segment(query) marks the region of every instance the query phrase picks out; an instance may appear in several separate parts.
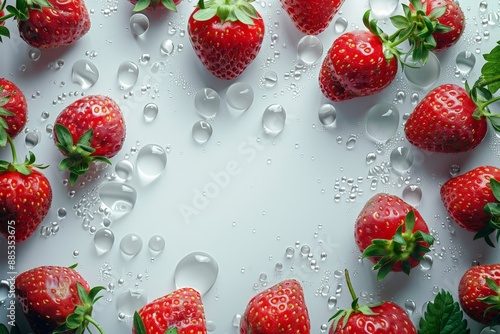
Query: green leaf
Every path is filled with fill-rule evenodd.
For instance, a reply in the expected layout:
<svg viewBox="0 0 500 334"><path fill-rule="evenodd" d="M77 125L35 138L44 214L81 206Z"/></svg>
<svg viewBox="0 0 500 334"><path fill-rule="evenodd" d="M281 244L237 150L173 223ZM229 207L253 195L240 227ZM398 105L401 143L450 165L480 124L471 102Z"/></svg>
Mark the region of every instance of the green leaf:
<svg viewBox="0 0 500 334"><path fill-rule="evenodd" d="M57 123L55 125L55 130L58 142L65 147L70 147L74 146L73 142L73 138L68 128L67 129L64 125Z"/></svg>
<svg viewBox="0 0 500 334"><path fill-rule="evenodd" d="M500 70L500 46L497 45L496 47L492 49L490 53L483 56L486 61L481 70L481 73L484 81L489 82L487 86L489 91L493 94L497 92L500 88L500 80L499 76Z"/></svg>
<svg viewBox="0 0 500 334"><path fill-rule="evenodd" d="M177 328L173 327L168 329L165 331L165 334L178 334L178 332Z"/></svg>
<svg viewBox="0 0 500 334"><path fill-rule="evenodd" d="M205 21L209 20L215 16L217 12L217 9L213 8L207 8L205 9L201 9L194 13L193 18L198 21Z"/></svg>
<svg viewBox="0 0 500 334"><path fill-rule="evenodd" d="M9 332L7 328L4 324L0 323L0 334L9 334Z"/></svg>
<svg viewBox="0 0 500 334"><path fill-rule="evenodd" d="M490 178L490 186L492 190L492 192L495 198L499 203L500 201L500 182L493 178Z"/></svg>
<svg viewBox="0 0 500 334"><path fill-rule="evenodd" d="M450 293L442 289L436 296L433 302L427 304L427 308L423 316L420 320L418 334L467 334L471 332L467 327L467 322L463 317L463 312L461 311L459 303L455 301Z"/></svg>
<svg viewBox="0 0 500 334"><path fill-rule="evenodd" d="M133 328L135 329L136 333L137 334L146 334L146 331L145 326L142 319L138 313L139 312L135 312L133 318Z"/></svg>
<svg viewBox="0 0 500 334"><path fill-rule="evenodd" d="M162 5L166 8L173 12L177 12L177 8L173 0L161 0Z"/></svg>
<svg viewBox="0 0 500 334"><path fill-rule="evenodd" d="M429 19L434 20L436 20L443 15L446 11L447 6L441 6L434 8L428 15Z"/></svg>
<svg viewBox="0 0 500 334"><path fill-rule="evenodd" d="M396 16L392 16L390 19L395 28L400 29L407 29L405 28L411 27L411 24L405 16L397 15Z"/></svg>
<svg viewBox="0 0 500 334"><path fill-rule="evenodd" d="M133 9L134 12L139 12L144 10L151 4L151 0L139 0L135 5Z"/></svg>

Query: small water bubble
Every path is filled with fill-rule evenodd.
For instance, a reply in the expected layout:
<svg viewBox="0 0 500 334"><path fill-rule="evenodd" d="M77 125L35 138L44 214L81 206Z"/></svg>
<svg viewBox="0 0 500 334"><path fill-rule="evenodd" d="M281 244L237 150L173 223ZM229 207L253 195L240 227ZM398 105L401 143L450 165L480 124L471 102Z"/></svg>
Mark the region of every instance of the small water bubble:
<svg viewBox="0 0 500 334"><path fill-rule="evenodd" d="M484 0L479 3L479 8L480 12L485 12L487 10L488 6L488 5L487 1L484 1Z"/></svg>
<svg viewBox="0 0 500 334"><path fill-rule="evenodd" d="M110 216L112 219L116 220L130 213L134 207L137 199L137 191L131 186L126 184L118 183L110 182L112 183L103 183L99 188L99 197L108 210L109 208Z"/></svg>
<svg viewBox="0 0 500 334"><path fill-rule="evenodd" d="M203 88L196 92L194 100L195 108L199 115L206 119L210 119L216 116L220 109L220 97L218 93L214 90L210 88Z"/></svg>
<svg viewBox="0 0 500 334"><path fill-rule="evenodd" d="M380 103L382 104L377 104L370 108L367 114L365 126L365 130L369 138L376 143L381 144L385 144L389 139L395 135L399 125L400 114L398 108L391 104Z"/></svg>
<svg viewBox="0 0 500 334"><path fill-rule="evenodd" d="M488 24L492 26L494 26L498 24L500 20L500 15L497 13L492 11L488 13Z"/></svg>
<svg viewBox="0 0 500 334"><path fill-rule="evenodd" d="M396 148L391 152L390 157L390 162L392 167L395 171L400 173L404 173L410 170L413 165L414 159L414 155L411 149L407 147L400 146Z"/></svg>
<svg viewBox="0 0 500 334"><path fill-rule="evenodd" d="M462 51L457 55L456 59L456 63L457 69L463 73L469 73L474 67L476 62L476 58L474 54L469 51Z"/></svg>
<svg viewBox="0 0 500 334"><path fill-rule="evenodd" d="M327 306L330 311L334 309L336 307L337 303L337 297L335 296L330 296L327 301Z"/></svg>
<svg viewBox="0 0 500 334"><path fill-rule="evenodd" d="M145 105L143 109L143 114L145 122L148 123L153 122L156 118L158 114L159 110L159 108L157 104L153 103L149 103Z"/></svg>
<svg viewBox="0 0 500 334"><path fill-rule="evenodd" d="M427 271L431 269L433 264L433 258L431 255L427 254L422 257L425 258L421 261L419 265L421 270L423 271Z"/></svg>
<svg viewBox="0 0 500 334"><path fill-rule="evenodd" d="M149 240L148 245L149 249L152 253L156 255L161 253L164 249L166 244L165 239L160 235L153 235Z"/></svg>
<svg viewBox="0 0 500 334"><path fill-rule="evenodd" d="M402 194L402 199L409 204L415 207L419 205L421 201L422 197L422 190L419 185L411 184L405 187Z"/></svg>
<svg viewBox="0 0 500 334"><path fill-rule="evenodd" d="M406 311L410 316L415 312L416 308L416 304L413 300L409 299L405 301L404 307Z"/></svg>
<svg viewBox="0 0 500 334"><path fill-rule="evenodd" d="M377 157L375 153L371 152L370 152L366 155L365 160L365 161L367 165L371 164L375 162Z"/></svg>
<svg viewBox="0 0 500 334"><path fill-rule="evenodd" d="M211 125L211 124L206 121L202 120L195 122L192 128L192 136L195 141L200 144L205 144L211 137L213 133L213 129Z"/></svg>
<svg viewBox="0 0 500 334"><path fill-rule="evenodd" d="M113 233L110 229L106 228L102 228L102 229L97 230L94 235L94 245L98 255L102 255L110 251L114 243L115 238Z"/></svg>
<svg viewBox="0 0 500 334"><path fill-rule="evenodd" d="M236 82L229 87L226 92L225 96L227 105L235 111L238 112L243 112L249 109L253 102L254 98L254 93L252 88L249 84L240 82Z"/></svg>
<svg viewBox="0 0 500 334"><path fill-rule="evenodd" d="M241 315L239 314L235 314L232 319L232 323L233 327L237 327L237 329L240 325L241 319Z"/></svg>
<svg viewBox="0 0 500 334"><path fill-rule="evenodd" d="M454 164L450 166L449 173L452 177L457 177L460 172L460 166L455 164Z"/></svg>
<svg viewBox="0 0 500 334"><path fill-rule="evenodd" d="M40 49L36 48L30 48L28 51L28 55L29 59L33 61L37 61L39 60L41 56L41 52Z"/></svg>
<svg viewBox="0 0 500 334"><path fill-rule="evenodd" d="M85 59L82 59L75 62L72 67L72 71L71 76L72 82L79 84L81 88L85 90L91 87L98 81L99 77L99 71L95 64L90 61Z"/></svg>
<svg viewBox="0 0 500 334"><path fill-rule="evenodd" d="M74 250L72 254L73 257L76 258L78 257L80 253L79 252L78 250Z"/></svg>
<svg viewBox="0 0 500 334"><path fill-rule="evenodd" d="M287 249L286 247L285 254L286 258L291 259L294 255L295 251L293 247L288 247Z"/></svg>
<svg viewBox="0 0 500 334"><path fill-rule="evenodd" d="M194 252L185 256L176 266L174 274L174 280L177 288L187 287L191 287L197 290L202 296L209 291L215 283L218 276L219 268L217 261L210 255L202 252Z"/></svg>
<svg viewBox="0 0 500 334"><path fill-rule="evenodd" d="M436 83L440 76L441 65L438 58L431 52L429 52L429 56L426 64L422 66L422 62L413 62L410 55L407 61L409 63L414 67L406 66L405 65L404 72L407 80L414 85L419 88L423 89L427 88Z"/></svg>
<svg viewBox="0 0 500 334"><path fill-rule="evenodd" d="M346 145L346 149L351 150L355 147L357 140L357 136L353 134L351 134L348 138L345 145Z"/></svg>
<svg viewBox="0 0 500 334"><path fill-rule="evenodd" d="M146 53L144 55L143 53L139 59L139 63L142 65L147 65L149 62L151 58L150 54Z"/></svg>
<svg viewBox="0 0 500 334"><path fill-rule="evenodd" d="M143 246L143 242L142 238L138 235L134 233L130 233L123 237L120 242L120 250L122 253L127 259L135 256L141 251Z"/></svg>
<svg viewBox="0 0 500 334"><path fill-rule="evenodd" d="M134 13L130 18L129 24L130 28L130 32L135 36L140 36L146 33L149 29L150 24L149 20L147 16L141 13Z"/></svg>
<svg viewBox="0 0 500 334"><path fill-rule="evenodd" d="M304 245L300 248L300 252L303 257L308 256L310 254L311 250L309 246L308 245Z"/></svg>
<svg viewBox="0 0 500 334"><path fill-rule="evenodd" d="M280 272L282 271L284 267L283 263L279 262L278 261L275 265L275 270L276 272Z"/></svg>
<svg viewBox="0 0 500 334"><path fill-rule="evenodd" d="M266 72L263 79L264 83L264 86L267 88L272 88L276 85L278 81L278 77L277 73L272 71L267 71L269 72Z"/></svg>
<svg viewBox="0 0 500 334"><path fill-rule="evenodd" d="M139 151L137 158L136 164L139 175L143 184L148 184L152 181L158 178L165 171L167 163L167 156L165 150L161 146L154 144L149 144L142 147Z"/></svg>
<svg viewBox="0 0 500 334"><path fill-rule="evenodd" d="M58 59L55 64L56 68L57 69L61 69L63 66L64 68L65 62L63 59Z"/></svg>
<svg viewBox="0 0 500 334"><path fill-rule="evenodd" d="M313 64L319 60L323 53L323 45L321 41L318 37L310 35L306 35L299 40L297 47L297 51L299 59L303 61L306 64Z"/></svg>
<svg viewBox="0 0 500 334"><path fill-rule="evenodd" d="M131 180L133 176L134 166L129 160L125 159L123 159L115 164L115 167L114 167L116 175L120 178L124 180Z"/></svg>
<svg viewBox="0 0 500 334"><path fill-rule="evenodd" d="M416 93L412 93L410 97L410 102L411 100L412 105L415 105L419 103L420 99L420 98L419 94L415 92Z"/></svg>
<svg viewBox="0 0 500 334"><path fill-rule="evenodd" d="M120 88L126 90L132 87L136 84L139 74L139 68L134 62L130 61L126 61L121 63L118 69L118 73L117 77Z"/></svg>
<svg viewBox="0 0 500 334"><path fill-rule="evenodd" d="M38 144L40 140L39 133L37 132L31 131L27 133L25 137L25 144L28 149L31 149L38 145Z"/></svg>
<svg viewBox="0 0 500 334"><path fill-rule="evenodd" d="M336 110L334 106L330 104L322 104L318 110L318 117L321 123L322 124L326 127L334 127L336 123L336 118L337 114Z"/></svg>
<svg viewBox="0 0 500 334"><path fill-rule="evenodd" d="M63 207L62 207L57 210L57 215L59 219L63 219L66 218L67 214L67 210Z"/></svg>
<svg viewBox="0 0 500 334"><path fill-rule="evenodd" d="M160 49L161 53L165 55L169 55L173 53L174 49L175 49L173 41L169 39L167 39L161 42Z"/></svg>
<svg viewBox="0 0 500 334"><path fill-rule="evenodd" d="M266 134L274 136L278 135L284 129L286 117L286 111L280 104L274 104L267 107L264 112L262 119L262 127Z"/></svg>
<svg viewBox="0 0 500 334"><path fill-rule="evenodd" d="M347 29L348 25L348 21L347 19L343 17L339 17L339 18L335 20L334 25L334 29L335 33L340 34L341 34Z"/></svg>
<svg viewBox="0 0 500 334"><path fill-rule="evenodd" d="M369 4L373 17L377 19L384 19L390 17L393 12L395 11L399 4L399 0L369 0Z"/></svg>

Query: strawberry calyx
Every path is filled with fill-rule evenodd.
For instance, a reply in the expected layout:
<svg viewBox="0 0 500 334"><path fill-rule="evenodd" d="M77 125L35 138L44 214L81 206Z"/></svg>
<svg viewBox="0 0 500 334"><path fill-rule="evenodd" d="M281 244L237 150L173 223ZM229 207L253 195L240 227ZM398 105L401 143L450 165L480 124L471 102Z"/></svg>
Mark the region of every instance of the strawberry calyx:
<svg viewBox="0 0 500 334"><path fill-rule="evenodd" d="M420 261L424 260L423 255L431 250L423 244L433 245L435 239L430 235L419 230L413 232L415 224L415 214L413 210L410 210L405 217L405 222L398 227L395 234L391 240L381 239L373 239L372 244L363 251L362 258L368 258L372 257L381 259L371 269L378 270L377 277L379 281L385 278L390 271L398 264L401 264L401 269L405 274L409 275L412 267L410 260Z"/></svg>
<svg viewBox="0 0 500 334"><path fill-rule="evenodd" d="M29 151L28 157L25 157L24 161L20 163L18 160L16 151L15 146L11 137L7 134L7 141L10 145L12 157L12 161L11 162L3 160L0 160L0 172L17 172L23 175L28 175L32 173L31 166L40 169L44 169L48 167L48 166L40 164L35 164L36 157L33 152Z"/></svg>
<svg viewBox="0 0 500 334"><path fill-rule="evenodd" d="M193 18L199 21L206 21L211 19L216 15L221 21L221 23L228 22L241 22L247 25L254 25L254 20L259 18L257 11L251 4L252 0L207 0L206 2L203 0L199 0L198 5L199 10L194 13Z"/></svg>
<svg viewBox="0 0 500 334"><path fill-rule="evenodd" d="M496 295L490 295L481 298L477 298L477 300L485 303L491 306L486 309L483 314L485 318L489 312L494 312L498 314L500 313L500 288L496 282L492 279L490 277L486 277L485 280L487 285ZM495 326L500 324L500 315L495 317L489 325L490 326Z"/></svg>
<svg viewBox="0 0 500 334"><path fill-rule="evenodd" d="M485 242L491 247L495 247L490 237L491 234L496 231L496 242L498 243L500 236L500 182L493 178L490 178L490 187L495 198L498 202L492 202L485 205L483 209L490 217L488 224L476 233L473 240L484 238Z"/></svg>
<svg viewBox="0 0 500 334"><path fill-rule="evenodd" d="M157 6L162 6L169 10L173 12L177 12L177 8L173 0L139 0L135 5L133 9L134 12L139 12L144 10L150 6L150 4L154 10Z"/></svg>
<svg viewBox="0 0 500 334"><path fill-rule="evenodd" d="M133 321L133 327L135 331L136 334L147 334L147 332L143 321L141 317L138 313L138 311L134 312ZM163 333L166 334L178 334L178 330L174 327L170 327Z"/></svg>
<svg viewBox="0 0 500 334"><path fill-rule="evenodd" d="M342 324L342 328L346 327L350 317L354 313L361 313L365 315L375 316L379 314L374 312L370 308L381 305L383 303L378 303L367 305L359 305L359 299L356 294L353 288L350 278L349 273L347 269L345 269L345 276L347 285L352 298L351 308L337 311L328 321L333 321L333 328L336 329L340 320L343 318Z"/></svg>
<svg viewBox="0 0 500 334"><path fill-rule="evenodd" d="M2 147L6 146L8 140L8 136L7 132L8 128L8 125L5 119L5 117L16 116L11 112L4 108L4 107L9 101L11 96L7 94L7 96L0 97L0 147ZM4 87L0 87L0 93L1 95L4 89L2 88ZM0 41L1 39L1 28L3 27L0 27Z"/></svg>
<svg viewBox="0 0 500 334"><path fill-rule="evenodd" d="M83 333L91 323L101 334L105 334L100 325L92 318L93 304L103 296L98 296L99 292L105 289L103 286L97 286L93 288L88 292L86 290L78 281L76 284L79 298L82 304L75 307L74 312L66 317L66 321L58 327L52 332L53 334L64 333L70 331L74 331L77 333Z"/></svg>
<svg viewBox="0 0 500 334"><path fill-rule="evenodd" d="M61 124L58 123L54 125L57 138L56 145L63 153L66 157L59 163L59 168L62 172L68 170L70 173L69 180L71 185L74 185L78 178L80 176L86 173L89 170L91 162L100 161L108 164L112 164L106 157L100 156L95 156L91 155L95 152L95 148L91 147L91 141L94 133L92 127L88 130L78 139L77 143L74 143L72 135L68 128Z"/></svg>

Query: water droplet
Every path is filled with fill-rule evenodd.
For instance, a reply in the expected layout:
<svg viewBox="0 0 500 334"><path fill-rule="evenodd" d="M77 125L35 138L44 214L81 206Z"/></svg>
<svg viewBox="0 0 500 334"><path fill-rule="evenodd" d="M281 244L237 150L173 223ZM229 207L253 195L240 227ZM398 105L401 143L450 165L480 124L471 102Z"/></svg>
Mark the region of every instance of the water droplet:
<svg viewBox="0 0 500 334"><path fill-rule="evenodd" d="M348 150L352 150L354 148L357 141L357 136L353 134L351 134L347 140L345 145Z"/></svg>
<svg viewBox="0 0 500 334"><path fill-rule="evenodd" d="M79 251L78 250L74 250L72 254L73 257L76 258L79 256Z"/></svg>
<svg viewBox="0 0 500 334"><path fill-rule="evenodd" d="M28 57L33 61L37 61L39 60L41 56L41 52L40 49L36 48L30 48L28 52Z"/></svg>
<svg viewBox="0 0 500 334"><path fill-rule="evenodd" d="M303 257L308 256L310 254L311 250L309 246L308 245L304 245L300 248L300 252Z"/></svg>
<svg viewBox="0 0 500 334"><path fill-rule="evenodd" d="M487 1L481 1L479 4L479 9L481 12L485 12L487 10L488 6L488 5Z"/></svg>
<svg viewBox="0 0 500 334"><path fill-rule="evenodd" d="M418 93L412 93L410 97L410 102L411 100L412 105L415 105L419 103L420 97Z"/></svg>
<svg viewBox="0 0 500 334"><path fill-rule="evenodd" d="M134 13L130 18L129 24L131 33L136 36L140 36L144 34L148 31L150 23L148 17L145 15L141 13Z"/></svg>
<svg viewBox="0 0 500 334"><path fill-rule="evenodd" d="M154 254L156 255L161 253L164 249L166 244L165 240L162 236L158 235L155 235L151 237L148 243L149 250Z"/></svg>
<svg viewBox="0 0 500 334"><path fill-rule="evenodd" d="M150 54L145 53L144 55L143 53L139 59L139 61L141 65L144 65L148 64L151 58Z"/></svg>
<svg viewBox="0 0 500 334"><path fill-rule="evenodd" d="M410 316L415 312L416 308L416 304L413 300L409 299L407 300L406 300L404 305L405 309Z"/></svg>
<svg viewBox="0 0 500 334"><path fill-rule="evenodd" d="M341 17L337 19L336 20L334 23L334 29L335 33L340 34L344 32L347 29L348 25L348 21L346 18L342 17Z"/></svg>
<svg viewBox="0 0 500 334"><path fill-rule="evenodd" d="M241 316L240 314L235 314L232 320L232 324L234 327L238 327L240 326Z"/></svg>
<svg viewBox="0 0 500 334"><path fill-rule="evenodd" d="M460 166L455 164L454 164L450 166L449 173L452 177L456 177L460 172Z"/></svg>
<svg viewBox="0 0 500 334"><path fill-rule="evenodd" d="M82 59L75 62L72 68L72 75L71 73L72 82L79 84L82 89L87 89L91 87L98 81L99 77L99 71L97 67L90 61L85 59Z"/></svg>
<svg viewBox="0 0 500 334"><path fill-rule="evenodd" d="M437 57L431 52L429 52L428 60L426 64L422 66L420 62L413 62L409 56L407 62L413 65L416 68L414 68L405 65L404 72L407 80L414 85L419 88L425 89L436 83L439 78L440 74L441 66L439 61Z"/></svg>
<svg viewBox="0 0 500 334"><path fill-rule="evenodd" d="M291 258L294 256L295 251L293 247L289 247L285 250L285 254L286 258L290 259Z"/></svg>
<svg viewBox="0 0 500 334"><path fill-rule="evenodd" d="M31 131L27 133L25 137L25 144L28 149L31 149L38 145L40 138L38 132L33 132Z"/></svg>
<svg viewBox="0 0 500 334"><path fill-rule="evenodd" d="M137 198L137 193L135 189L129 185L124 184L120 183L103 183L99 189L99 196L104 205L109 209L110 218L116 220L126 215L131 212L135 205Z"/></svg>
<svg viewBox="0 0 500 334"><path fill-rule="evenodd" d="M201 120L194 123L194 124L192 128L192 136L195 141L200 144L205 144L211 137L213 133L213 130L211 124L206 121Z"/></svg>
<svg viewBox="0 0 500 334"><path fill-rule="evenodd" d="M323 53L323 45L321 41L318 37L310 35L306 35L299 40L297 47L297 52L299 59L303 61L306 64L313 64L319 60Z"/></svg>
<svg viewBox="0 0 500 334"><path fill-rule="evenodd" d="M494 12L489 12L488 15L488 24L493 26L497 25L500 19L500 15L498 13Z"/></svg>
<svg viewBox="0 0 500 334"><path fill-rule="evenodd" d="M142 308L147 302L147 296L145 290L135 289L129 289L117 297L116 304L118 311L126 316L131 317L133 316L134 312Z"/></svg>
<svg viewBox="0 0 500 334"><path fill-rule="evenodd" d="M199 115L200 115L206 119L214 118L220 109L220 97L218 93L214 90L210 88L204 88L197 91L195 95L195 107Z"/></svg>
<svg viewBox="0 0 500 334"><path fill-rule="evenodd" d="M431 255L427 254L422 257L425 258L421 261L419 265L421 270L423 271L427 271L431 269L433 264L433 258Z"/></svg>
<svg viewBox="0 0 500 334"><path fill-rule="evenodd" d="M115 172L118 177L124 180L128 180L132 179L133 176L134 166L129 160L125 159L120 161L115 164Z"/></svg>
<svg viewBox="0 0 500 334"><path fill-rule="evenodd" d="M396 132L399 125L399 120L400 116L399 111L395 105L382 103L381 104L377 104L370 108L367 114L365 130L369 138L376 143L383 144L387 142Z"/></svg>
<svg viewBox="0 0 500 334"><path fill-rule="evenodd" d="M279 134L284 129L286 117L286 111L281 105L277 104L273 104L266 108L263 114L262 121L262 126L266 134L275 136Z"/></svg>
<svg viewBox="0 0 500 334"><path fill-rule="evenodd" d="M254 98L254 93L252 88L249 84L245 83L238 82L233 84L227 89L225 97L228 106L237 112L243 112L249 109L253 102Z"/></svg>
<svg viewBox="0 0 500 334"><path fill-rule="evenodd" d="M138 235L134 233L130 233L123 237L120 242L120 249L123 255L128 259L129 259L135 256L141 251L143 246L143 242L142 238Z"/></svg>
<svg viewBox="0 0 500 334"><path fill-rule="evenodd" d="M148 144L141 148L138 154L136 164L139 175L143 184L148 184L152 181L158 178L164 171L166 167L167 163L167 156L165 150L161 146L154 144Z"/></svg>
<svg viewBox="0 0 500 334"><path fill-rule="evenodd" d="M0 302L4 302L7 298L9 294L10 288L10 286L9 281L5 280L1 280L0 283Z"/></svg>
<svg viewBox="0 0 500 334"><path fill-rule="evenodd" d="M462 51L457 55L456 59L456 63L457 69L461 71L463 73L468 73L472 70L475 65L476 62L476 58L474 54L468 51Z"/></svg>
<svg viewBox="0 0 500 334"><path fill-rule="evenodd" d="M266 88L271 88L273 87L277 84L278 80L278 76L276 72L270 71L268 72L266 72L264 76L264 84Z"/></svg>
<svg viewBox="0 0 500 334"><path fill-rule="evenodd" d="M136 84L139 74L139 69L137 65L133 62L129 61L124 61L126 62L121 63L118 69L118 74L117 78L121 89L128 89L132 87Z"/></svg>
<svg viewBox="0 0 500 334"><path fill-rule="evenodd" d="M219 269L218 263L216 261L211 255L201 252L193 252L184 257L176 266L174 274L174 280L177 288L186 287L191 287L197 290L202 296L209 291L215 283L218 275Z"/></svg>
<svg viewBox="0 0 500 334"><path fill-rule="evenodd" d="M402 199L409 204L415 207L419 205L421 201L422 197L422 190L418 185L412 184L411 185L407 185L404 189L402 193Z"/></svg>
<svg viewBox="0 0 500 334"><path fill-rule="evenodd" d="M495 326L493 327L489 326L484 328L483 328L480 333L481 334L497 334L500 330L500 326Z"/></svg>
<svg viewBox="0 0 500 334"><path fill-rule="evenodd" d="M166 39L161 43L160 48L161 53L165 55L171 55L174 50L175 49L173 41L169 39Z"/></svg>
<svg viewBox="0 0 500 334"><path fill-rule="evenodd" d="M101 255L106 253L111 250L112 247L115 239L114 234L110 229L106 228L102 228L102 229L97 230L95 234L94 235L94 245L98 255Z"/></svg>
<svg viewBox="0 0 500 334"><path fill-rule="evenodd" d="M409 148L400 146L396 148L392 151L390 155L390 159L391 165L395 171L400 173L404 173L410 170L413 164L414 158L413 151Z"/></svg>
<svg viewBox="0 0 500 334"><path fill-rule="evenodd" d="M367 154L365 160L367 165L371 164L376 161L377 156L376 155L375 153L371 152Z"/></svg>
<svg viewBox="0 0 500 334"><path fill-rule="evenodd" d="M145 122L149 123L153 121L154 121L158 114L159 110L158 106L154 103L150 103L146 104L143 110L143 114Z"/></svg>
<svg viewBox="0 0 500 334"><path fill-rule="evenodd" d="M369 0L369 4L373 17L377 19L382 19L390 17L393 12L395 11L399 4L399 0Z"/></svg>
<svg viewBox="0 0 500 334"><path fill-rule="evenodd" d="M326 127L334 127L336 123L336 110L334 106L330 104L322 104L318 110L318 117L321 123Z"/></svg>
<svg viewBox="0 0 500 334"><path fill-rule="evenodd" d="M332 310L336 307L337 303L337 299L336 296L330 296L327 301L327 304L328 310Z"/></svg>

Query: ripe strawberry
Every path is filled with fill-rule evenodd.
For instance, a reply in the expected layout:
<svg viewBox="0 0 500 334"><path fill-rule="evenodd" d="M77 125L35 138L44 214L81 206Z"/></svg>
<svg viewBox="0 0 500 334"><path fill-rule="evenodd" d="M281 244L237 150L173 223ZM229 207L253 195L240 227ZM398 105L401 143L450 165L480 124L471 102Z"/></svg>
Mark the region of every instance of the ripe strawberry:
<svg viewBox="0 0 500 334"><path fill-rule="evenodd" d="M124 119L119 107L111 98L100 95L92 95L80 99L67 106L57 117L55 123L55 134L54 138L56 145L67 158L63 159L59 165L60 170L70 170L70 181L73 185L79 176L88 171L90 162L99 161L110 163L108 159L114 156L122 147L125 140L126 130Z"/></svg>
<svg viewBox="0 0 500 334"><path fill-rule="evenodd" d="M320 0L281 0L281 4L290 17L297 28L299 30L305 34L310 35L316 35L324 31L330 24L334 16L342 5L345 0L328 0L324 1Z"/></svg>
<svg viewBox="0 0 500 334"><path fill-rule="evenodd" d="M476 119L474 116L477 106L469 96L467 91L461 87L453 84L444 84L430 91L418 105L408 119L405 125L405 131L406 137L410 143L422 150L445 153L463 152L471 150L480 144L486 135L487 127L487 123L485 118Z"/></svg>
<svg viewBox="0 0 500 334"><path fill-rule="evenodd" d="M176 6L183 0L130 0L131 3L135 5L133 11L136 12L142 11L146 9L149 10L165 9L165 8L174 12L178 12Z"/></svg>
<svg viewBox="0 0 500 334"><path fill-rule="evenodd" d="M200 0L197 7L190 16L188 22L188 32L190 40L196 54L202 63L212 74L221 79L230 80L239 76L250 64L256 57L261 47L264 36L264 22L261 16L250 3L253 0L215 0L207 2L206 8L204 1Z"/></svg>
<svg viewBox="0 0 500 334"><path fill-rule="evenodd" d="M28 159L27 157L23 163L18 163L15 148L11 138L8 136L8 141L11 147L13 158L13 162L0 161L0 204L0 231L9 241L13 240L20 242L25 240L32 235L38 226L43 220L47 214L51 206L52 200L52 190L49 181L44 175L33 168L46 168L46 166L35 164L35 156L31 151Z"/></svg>
<svg viewBox="0 0 500 334"><path fill-rule="evenodd" d="M500 169L492 166L480 166L464 174L452 178L444 183L440 190L441 198L445 208L449 214L459 226L469 231L478 232L473 239L484 238L488 245L494 247L489 235L496 231L496 236L497 242L500 237L500 230L497 222L499 216L497 208L500 208Z"/></svg>
<svg viewBox="0 0 500 334"><path fill-rule="evenodd" d="M169 294L153 301L147 304L134 314L134 319L133 334L157 334L169 333L188 334L207 334L203 303L199 292L191 288L181 288Z"/></svg>
<svg viewBox="0 0 500 334"><path fill-rule="evenodd" d="M411 268L415 267L423 258L424 254L430 250L429 246L433 244L434 238L428 234L429 230L427 225L418 211L398 197L393 195L379 193L372 197L366 204L356 219L354 232L355 240L364 258L369 258L375 265L372 270L378 270L377 279L381 280L391 271L402 271L409 275Z"/></svg>
<svg viewBox="0 0 500 334"><path fill-rule="evenodd" d="M7 145L7 136L14 138L19 134L24 127L27 121L27 108L28 108L25 96L15 84L6 79L0 78L0 147Z"/></svg>
<svg viewBox="0 0 500 334"><path fill-rule="evenodd" d="M340 310L330 318L333 322L329 329L329 334L355 334L378 333L417 333L416 329L406 312L399 306L395 303L386 301L372 305L359 305L358 300L351 283L347 269L345 275L348 287L352 297L353 301L351 309L344 310Z"/></svg>
<svg viewBox="0 0 500 334"><path fill-rule="evenodd" d="M84 1L80 0L61 1L57 0L41 0L38 2L47 1L46 6L30 8L27 13L27 17L18 17L18 29L23 40L32 47L41 48L54 48L69 45L78 40L88 32L91 26L90 17Z"/></svg>
<svg viewBox="0 0 500 334"><path fill-rule="evenodd" d="M462 277L458 286L459 302L464 312L472 319L483 324L492 326L500 324L500 264L493 264L489 265L480 265L469 268Z"/></svg>
<svg viewBox="0 0 500 334"><path fill-rule="evenodd" d="M306 334L310 333L310 320L302 288L299 282L294 279L290 279L281 282L260 293L252 298L249 302L240 322L240 334L270 334L285 333Z"/></svg>
<svg viewBox="0 0 500 334"><path fill-rule="evenodd" d="M96 287L91 290L85 279L75 270L71 267L49 266L40 266L22 273L15 279L16 297L25 315L35 334L60 333L78 332L82 334L91 322L102 334L104 332L91 316L93 305L98 299L97 294L105 287Z"/></svg>

